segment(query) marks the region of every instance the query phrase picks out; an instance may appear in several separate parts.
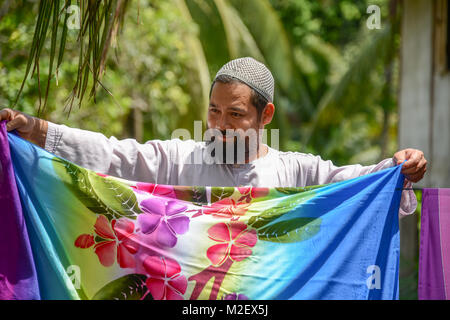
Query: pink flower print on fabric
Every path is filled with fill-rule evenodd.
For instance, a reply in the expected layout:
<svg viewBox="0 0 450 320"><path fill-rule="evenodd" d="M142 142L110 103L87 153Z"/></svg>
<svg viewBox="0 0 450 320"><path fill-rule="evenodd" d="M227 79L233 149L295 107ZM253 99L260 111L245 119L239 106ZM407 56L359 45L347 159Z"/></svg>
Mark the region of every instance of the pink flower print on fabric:
<svg viewBox="0 0 450 320"><path fill-rule="evenodd" d="M136 186L132 186L133 189L141 191L144 191L153 195L161 196L176 199L176 194L173 186L156 184L150 183L136 182Z"/></svg>
<svg viewBox="0 0 450 320"><path fill-rule="evenodd" d="M97 218L94 228L97 235L106 240L95 243L94 249L99 259L100 263L106 267L113 265L117 255L117 262L121 268L132 268L136 266L134 255L138 250L139 246L136 240L137 234L134 233L134 223L128 219L122 218L117 220L113 219L110 224L108 220L105 216L101 215Z"/></svg>
<svg viewBox="0 0 450 320"><path fill-rule="evenodd" d="M229 198L226 198L219 201L215 202L209 206L203 206L203 214L210 214L215 217L220 218L228 218L232 220L238 220L240 216L244 216L247 211L250 204L242 202L237 202L233 199Z"/></svg>
<svg viewBox="0 0 450 320"><path fill-rule="evenodd" d="M269 188L255 187L238 187L238 191L240 192L242 196L237 200L240 201L244 201L245 199L245 202L249 203L254 199L267 196L269 193Z"/></svg>
<svg viewBox="0 0 450 320"><path fill-rule="evenodd" d="M229 223L219 223L214 225L208 229L208 235L210 239L220 243L210 247L207 251L207 256L213 265L217 266L222 264L226 261L228 257L233 261L241 261L253 254L251 248L256 245L257 239L256 229L248 229L247 224L240 222L231 222Z"/></svg>
<svg viewBox="0 0 450 320"><path fill-rule="evenodd" d="M146 281L146 285L154 300L183 300L183 295L186 291L187 287L187 280L185 276L181 275L181 268L177 261L165 257L149 256L143 262L144 268L149 276Z"/></svg>

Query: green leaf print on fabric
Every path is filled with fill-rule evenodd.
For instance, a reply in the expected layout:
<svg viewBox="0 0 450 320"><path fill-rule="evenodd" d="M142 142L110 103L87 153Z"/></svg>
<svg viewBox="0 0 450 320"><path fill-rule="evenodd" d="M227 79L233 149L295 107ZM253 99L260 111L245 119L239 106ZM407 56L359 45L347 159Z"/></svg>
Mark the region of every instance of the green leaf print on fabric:
<svg viewBox="0 0 450 320"><path fill-rule="evenodd" d="M134 192L130 187L118 181L111 177L102 177L94 172L80 167L67 161L61 159L53 158L52 160L55 171L66 186L70 188L79 200L93 213L105 215L109 220L125 216L134 220L138 214L143 213L140 209Z"/></svg>
<svg viewBox="0 0 450 320"><path fill-rule="evenodd" d="M130 274L119 278L107 284L103 287L93 296L92 300L153 300L152 296L148 291L145 283L147 276L140 274Z"/></svg>

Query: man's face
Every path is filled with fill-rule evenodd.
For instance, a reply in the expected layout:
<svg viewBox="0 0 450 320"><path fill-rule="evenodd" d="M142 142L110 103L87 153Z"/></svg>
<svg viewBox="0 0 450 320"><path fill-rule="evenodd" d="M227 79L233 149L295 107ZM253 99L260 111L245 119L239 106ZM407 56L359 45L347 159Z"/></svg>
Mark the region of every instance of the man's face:
<svg viewBox="0 0 450 320"><path fill-rule="evenodd" d="M251 90L247 85L238 83L226 83L216 82L213 87L211 94L207 120L208 124L208 128L215 129L225 132L225 130L230 129L234 130L241 129L245 131L252 128L256 130L265 128L261 121L258 121L258 113L256 108L251 102Z"/></svg>
<svg viewBox="0 0 450 320"><path fill-rule="evenodd" d="M226 83L216 82L213 87L211 94L207 120L209 129L216 129L221 131L223 135L216 136L218 140L224 142L223 151L224 156L230 152L228 148L234 148L234 157L236 161L239 144L244 147L245 158L248 159L249 156L256 154L259 146L259 129L264 129L264 124L262 120L258 118L258 113L256 108L251 101L252 90L247 85L239 83ZM231 136L225 136L227 130L233 130L235 134L231 133ZM247 134L253 134L251 143Z"/></svg>

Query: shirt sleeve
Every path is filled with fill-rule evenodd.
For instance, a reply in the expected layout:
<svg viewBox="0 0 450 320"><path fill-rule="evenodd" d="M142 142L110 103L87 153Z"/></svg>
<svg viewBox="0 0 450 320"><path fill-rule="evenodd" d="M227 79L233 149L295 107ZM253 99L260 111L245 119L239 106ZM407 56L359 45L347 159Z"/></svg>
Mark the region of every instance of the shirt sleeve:
<svg viewBox="0 0 450 320"><path fill-rule="evenodd" d="M307 183L311 185L318 185L347 180L395 166L396 164L393 158L387 158L376 164L368 166L363 166L359 164L342 166L336 166L329 160L322 160L320 156L314 156L310 155L311 167L308 179L311 179ZM399 212L401 216L408 215L414 213L417 207L417 200L413 190L403 190L401 200ZM409 189L412 188L412 183L409 180L404 187Z"/></svg>
<svg viewBox="0 0 450 320"><path fill-rule="evenodd" d="M56 155L83 167L97 172L122 178L128 180L167 184L170 174L172 163L171 159L172 151L175 146L173 140L150 140L143 144L138 143L135 139L129 139L119 140L113 136L109 138L100 133L70 127L63 125L59 125L49 122L47 136L45 146L46 150Z"/></svg>

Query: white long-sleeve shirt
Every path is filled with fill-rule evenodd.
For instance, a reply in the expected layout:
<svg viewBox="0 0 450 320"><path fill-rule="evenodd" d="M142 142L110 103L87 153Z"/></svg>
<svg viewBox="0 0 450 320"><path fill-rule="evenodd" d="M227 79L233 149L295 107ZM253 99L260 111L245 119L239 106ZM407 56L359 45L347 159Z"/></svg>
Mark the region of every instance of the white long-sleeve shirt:
<svg viewBox="0 0 450 320"><path fill-rule="evenodd" d="M266 187L301 187L325 184L350 179L387 168L396 165L392 157L384 160L375 165L365 166L357 164L337 167L330 161L322 160L320 156L295 152L284 152L268 147L268 154L249 163L236 165L226 164L213 164L197 163L198 155L205 153L206 143L192 140L183 141L179 139L165 140L151 140L141 144L133 139L127 139L119 140L113 136L109 138L100 133L59 125L49 122L45 149L50 152L88 169L129 180L171 185L200 186L243 186ZM417 206L417 201L413 190L403 190L399 215L412 214ZM407 186L411 186L410 181Z"/></svg>

